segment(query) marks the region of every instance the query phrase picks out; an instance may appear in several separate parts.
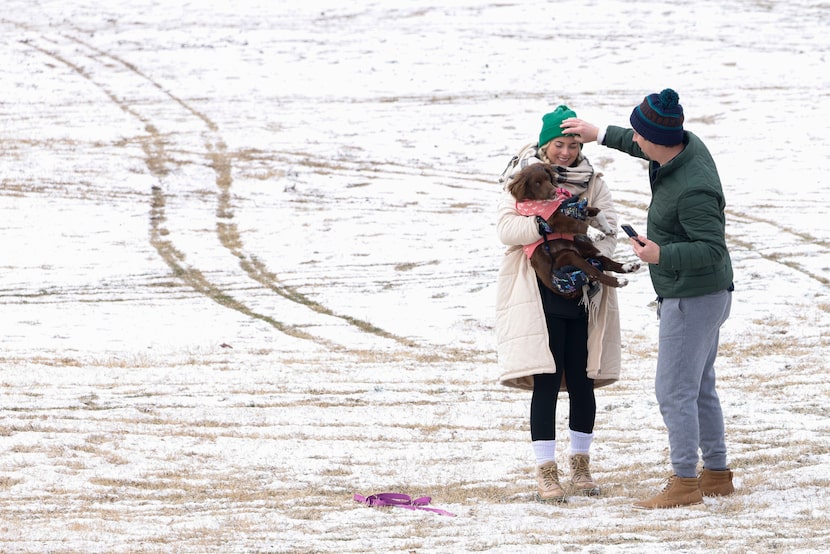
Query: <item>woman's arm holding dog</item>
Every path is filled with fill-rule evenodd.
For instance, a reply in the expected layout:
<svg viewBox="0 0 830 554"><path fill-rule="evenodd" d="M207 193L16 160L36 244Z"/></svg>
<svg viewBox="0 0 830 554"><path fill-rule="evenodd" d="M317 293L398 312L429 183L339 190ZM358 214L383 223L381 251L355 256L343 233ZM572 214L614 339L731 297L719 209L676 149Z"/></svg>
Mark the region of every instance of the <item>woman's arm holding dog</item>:
<svg viewBox="0 0 830 554"><path fill-rule="evenodd" d="M510 246L522 246L534 243L540 239L539 229L535 217L520 215L516 209L516 200L509 192L503 191L501 195L498 208L497 233L500 240L503 244Z"/></svg>

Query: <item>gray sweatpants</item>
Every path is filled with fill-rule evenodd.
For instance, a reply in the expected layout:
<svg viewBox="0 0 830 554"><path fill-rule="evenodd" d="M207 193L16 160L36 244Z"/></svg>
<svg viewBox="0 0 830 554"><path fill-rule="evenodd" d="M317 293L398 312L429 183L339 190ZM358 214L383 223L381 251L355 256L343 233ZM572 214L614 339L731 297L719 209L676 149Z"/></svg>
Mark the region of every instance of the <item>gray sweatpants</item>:
<svg viewBox="0 0 830 554"><path fill-rule="evenodd" d="M664 298L658 307L659 327L659 345L655 384L656 397L665 423L668 429L671 461L675 475L686 478L696 476L699 447L705 468L716 470L727 469L723 416L719 398L716 391L716 379L714 367L719 341L719 329L729 316L733 294L727 290L691 298Z"/></svg>

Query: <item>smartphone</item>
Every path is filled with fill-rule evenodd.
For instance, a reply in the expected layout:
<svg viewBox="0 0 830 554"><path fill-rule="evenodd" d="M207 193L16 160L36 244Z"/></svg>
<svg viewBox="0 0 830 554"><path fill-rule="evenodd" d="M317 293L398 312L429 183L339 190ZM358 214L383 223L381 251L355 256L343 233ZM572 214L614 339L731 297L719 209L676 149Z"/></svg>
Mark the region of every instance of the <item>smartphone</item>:
<svg viewBox="0 0 830 554"><path fill-rule="evenodd" d="M641 240L637 239L638 234L631 225L624 224L620 226L624 232L630 237L634 239L639 244L642 246L646 246Z"/></svg>

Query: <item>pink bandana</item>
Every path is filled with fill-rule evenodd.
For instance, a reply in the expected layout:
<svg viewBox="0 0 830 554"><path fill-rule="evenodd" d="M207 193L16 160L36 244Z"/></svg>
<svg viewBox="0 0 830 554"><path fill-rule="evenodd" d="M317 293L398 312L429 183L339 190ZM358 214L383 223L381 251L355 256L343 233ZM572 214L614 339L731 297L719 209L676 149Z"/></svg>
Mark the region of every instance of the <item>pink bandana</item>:
<svg viewBox="0 0 830 554"><path fill-rule="evenodd" d="M543 200L528 200L516 203L516 209L519 214L525 216L539 216L546 220L561 206L562 202L571 197L571 193L563 188L558 188L554 198ZM537 241L522 248L529 259L537 247L544 242L544 238ZM562 238L573 240L573 235L567 235L559 233L547 234L547 240L552 240Z"/></svg>

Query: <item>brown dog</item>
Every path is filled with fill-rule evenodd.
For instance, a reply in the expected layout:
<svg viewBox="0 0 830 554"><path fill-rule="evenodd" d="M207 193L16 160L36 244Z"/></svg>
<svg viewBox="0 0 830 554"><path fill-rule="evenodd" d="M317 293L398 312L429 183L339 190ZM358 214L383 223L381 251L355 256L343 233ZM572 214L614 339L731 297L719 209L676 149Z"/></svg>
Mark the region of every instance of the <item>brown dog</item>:
<svg viewBox="0 0 830 554"><path fill-rule="evenodd" d="M598 208L584 206L585 216L594 218L602 230L592 227L584 220L566 214L564 209L573 199L569 199L570 194L556 186L557 176L555 169L548 164L538 163L525 167L512 178L507 188L517 201L517 209L524 215L542 215L553 232L533 245L525 246L525 252L530 256L531 264L542 283L558 294L572 298L582 296L581 289L567 295L553 285L553 272L566 266L573 266L582 270L590 279L614 287L627 286L628 280L607 275L588 262L588 258L598 261L604 270L620 273L632 273L640 268L638 261L622 264L603 255L592 243L602 239L613 231Z"/></svg>

